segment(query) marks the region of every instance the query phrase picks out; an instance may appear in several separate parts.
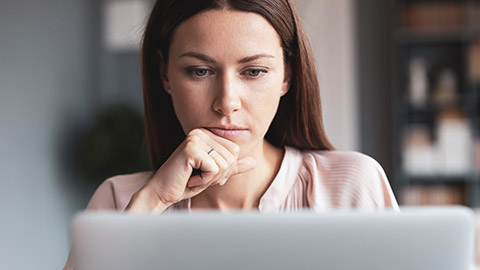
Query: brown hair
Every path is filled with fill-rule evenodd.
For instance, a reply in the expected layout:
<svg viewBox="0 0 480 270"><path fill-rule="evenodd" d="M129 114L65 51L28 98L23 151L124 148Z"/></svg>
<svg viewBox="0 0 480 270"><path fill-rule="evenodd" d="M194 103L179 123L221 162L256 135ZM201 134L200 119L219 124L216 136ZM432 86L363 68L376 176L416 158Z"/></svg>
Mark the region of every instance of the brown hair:
<svg viewBox="0 0 480 270"><path fill-rule="evenodd" d="M294 6L289 0L157 0L149 17L144 36L141 55L142 65L143 89L144 100L146 139L153 168L157 169L163 164L185 137L183 130L175 114L171 98L164 90L161 81L160 67L162 63L167 63L169 48L174 31L182 22L201 12L213 9L228 9L256 13L267 19L277 32L280 37L284 54L285 63L291 65L292 75L290 89L281 99L278 110L265 136L266 140L277 147L290 146L303 150L334 150L326 136L323 125L320 98L320 91L314 61L309 43ZM158 50L164 58L159 57Z"/></svg>

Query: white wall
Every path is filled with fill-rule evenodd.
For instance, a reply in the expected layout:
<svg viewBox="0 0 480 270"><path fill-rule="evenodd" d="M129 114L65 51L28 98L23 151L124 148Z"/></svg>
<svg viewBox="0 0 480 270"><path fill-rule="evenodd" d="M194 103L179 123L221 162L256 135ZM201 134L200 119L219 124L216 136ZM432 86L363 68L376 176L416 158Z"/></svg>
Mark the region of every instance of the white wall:
<svg viewBox="0 0 480 270"><path fill-rule="evenodd" d="M311 41L316 61L320 84L325 127L329 138L336 148L346 150L359 150L359 139L360 134L358 125L359 119L357 112L357 99L355 49L354 22L355 22L353 0L296 0L298 8L304 20L304 25Z"/></svg>

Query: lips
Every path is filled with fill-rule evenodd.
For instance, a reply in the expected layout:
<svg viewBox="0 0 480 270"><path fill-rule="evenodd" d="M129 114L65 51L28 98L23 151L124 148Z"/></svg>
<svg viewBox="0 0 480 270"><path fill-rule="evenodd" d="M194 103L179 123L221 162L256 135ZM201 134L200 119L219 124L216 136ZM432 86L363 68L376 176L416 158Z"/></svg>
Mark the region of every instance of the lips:
<svg viewBox="0 0 480 270"><path fill-rule="evenodd" d="M231 140L235 139L244 134L247 132L247 129L245 129L234 127L225 128L221 127L209 127L207 129L216 135L222 137L226 139Z"/></svg>

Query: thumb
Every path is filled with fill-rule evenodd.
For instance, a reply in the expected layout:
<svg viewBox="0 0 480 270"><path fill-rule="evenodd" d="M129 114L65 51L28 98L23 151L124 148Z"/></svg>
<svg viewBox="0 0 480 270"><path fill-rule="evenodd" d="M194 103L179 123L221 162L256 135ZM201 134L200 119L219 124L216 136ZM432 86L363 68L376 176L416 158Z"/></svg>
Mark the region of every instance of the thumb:
<svg viewBox="0 0 480 270"><path fill-rule="evenodd" d="M237 161L235 168L234 167L232 175L240 174L251 170L256 167L256 160L251 157L246 157Z"/></svg>

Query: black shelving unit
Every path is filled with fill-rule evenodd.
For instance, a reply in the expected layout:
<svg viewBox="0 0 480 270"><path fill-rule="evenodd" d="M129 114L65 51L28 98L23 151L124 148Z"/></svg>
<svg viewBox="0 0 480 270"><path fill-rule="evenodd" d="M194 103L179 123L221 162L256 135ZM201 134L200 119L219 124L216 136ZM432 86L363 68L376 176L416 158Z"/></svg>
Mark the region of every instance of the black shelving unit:
<svg viewBox="0 0 480 270"><path fill-rule="evenodd" d="M393 186L401 205L404 193L410 186L461 186L465 197L463 204L472 207L480 207L480 174L473 160L475 156L475 148L473 144L468 157L472 159L471 168L460 173L446 174L440 171L427 174L412 174L405 169L406 158L403 154L403 136L412 126L421 125L430 131L432 137L435 141L435 131L439 114L453 107L463 112L469 123L472 139L472 143L480 137L480 83L469 76L469 49L475 41L480 41L480 0L395 0L392 10L394 14L393 29L393 88L393 148L394 176ZM429 5L433 6L437 4L441 5L448 4L459 5L463 20L461 25L443 30L439 28L428 29L424 28L420 30L405 23L405 12L416 5ZM415 58L420 58L424 60L427 66L427 79L429 83L427 99L421 106L412 105L409 95L409 69L410 61ZM446 68L452 70L457 82L457 100L451 104L446 105L439 105L432 101L432 87L439 73Z"/></svg>

